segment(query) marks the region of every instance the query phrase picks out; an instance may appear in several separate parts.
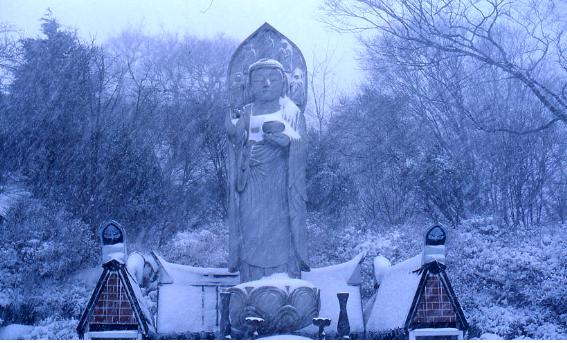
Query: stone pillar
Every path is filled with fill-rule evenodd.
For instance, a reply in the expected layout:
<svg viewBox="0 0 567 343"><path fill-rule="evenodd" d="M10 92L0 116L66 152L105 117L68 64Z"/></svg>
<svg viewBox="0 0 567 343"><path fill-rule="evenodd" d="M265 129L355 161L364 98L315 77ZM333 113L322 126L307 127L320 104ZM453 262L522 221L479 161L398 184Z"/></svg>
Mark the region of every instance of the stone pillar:
<svg viewBox="0 0 567 343"><path fill-rule="evenodd" d="M219 323L220 329L220 339L231 339L231 325L229 315L229 308L231 293L222 291L220 294L221 302L221 312L220 325Z"/></svg>
<svg viewBox="0 0 567 343"><path fill-rule="evenodd" d="M337 293L337 297L339 301L340 311L337 326L337 339L350 339L350 326L346 307L349 295L349 292L340 292L342 293Z"/></svg>

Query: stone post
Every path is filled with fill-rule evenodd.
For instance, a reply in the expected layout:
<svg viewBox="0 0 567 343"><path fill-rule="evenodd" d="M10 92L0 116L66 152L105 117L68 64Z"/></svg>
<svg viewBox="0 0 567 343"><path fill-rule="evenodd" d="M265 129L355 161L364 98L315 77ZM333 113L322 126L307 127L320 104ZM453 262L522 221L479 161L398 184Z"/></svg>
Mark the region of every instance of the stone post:
<svg viewBox="0 0 567 343"><path fill-rule="evenodd" d="M229 308L231 293L224 291L220 292L221 304L221 312L220 325L219 323L220 329L220 333L221 339L231 339L231 325L229 315Z"/></svg>
<svg viewBox="0 0 567 343"><path fill-rule="evenodd" d="M339 301L340 311L337 326L337 339L350 339L350 326L346 307L349 295L349 292L341 292L336 294Z"/></svg>

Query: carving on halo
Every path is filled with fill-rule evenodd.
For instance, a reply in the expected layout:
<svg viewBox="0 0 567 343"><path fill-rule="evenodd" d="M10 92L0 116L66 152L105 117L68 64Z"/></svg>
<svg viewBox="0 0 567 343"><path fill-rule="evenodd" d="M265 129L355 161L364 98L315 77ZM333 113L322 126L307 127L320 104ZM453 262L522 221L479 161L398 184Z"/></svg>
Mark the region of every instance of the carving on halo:
<svg viewBox="0 0 567 343"><path fill-rule="evenodd" d="M295 44L269 24L265 23L253 33L237 48L229 65L228 69L229 103L233 118L236 118L245 105L250 102L248 91L246 88L246 78L249 66L260 59L266 58L277 60L283 66L288 82L288 94L290 98L299 108L303 113L305 109L307 100L306 63L302 54L299 49Z"/></svg>

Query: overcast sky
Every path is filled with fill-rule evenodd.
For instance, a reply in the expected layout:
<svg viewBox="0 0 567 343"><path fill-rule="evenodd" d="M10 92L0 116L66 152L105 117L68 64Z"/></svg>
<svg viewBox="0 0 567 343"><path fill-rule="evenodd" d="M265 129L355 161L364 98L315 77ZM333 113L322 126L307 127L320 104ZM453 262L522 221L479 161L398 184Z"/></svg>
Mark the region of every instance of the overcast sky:
<svg viewBox="0 0 567 343"><path fill-rule="evenodd" d="M314 53L322 57L327 46L334 53L336 77L335 83L340 86L342 91L348 91L362 78L356 60L358 45L355 37L349 34L339 34L329 29L318 20L320 13L319 8L324 0L145 0L0 0L0 22L9 23L22 30L25 36L38 36L40 27L40 19L49 7L57 19L64 27L77 29L81 38L89 41L92 36L101 43L111 36L128 27L142 27L146 33L175 32L182 34L188 33L201 37L213 37L220 33L241 41L266 21L297 44L302 51L310 68Z"/></svg>

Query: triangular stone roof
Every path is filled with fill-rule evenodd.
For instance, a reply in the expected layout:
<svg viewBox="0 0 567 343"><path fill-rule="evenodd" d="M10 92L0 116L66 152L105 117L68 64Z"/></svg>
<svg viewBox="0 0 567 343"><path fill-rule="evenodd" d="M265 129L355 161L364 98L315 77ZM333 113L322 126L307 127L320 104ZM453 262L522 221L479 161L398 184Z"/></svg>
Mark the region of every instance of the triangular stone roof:
<svg viewBox="0 0 567 343"><path fill-rule="evenodd" d="M91 296L88 303L81 316L77 329L78 335L82 338L86 330L87 325L95 322L102 327L107 326L112 330L120 326L126 327L137 324L141 333L145 338L155 334L155 327L153 323L152 317L144 301L140 287L134 280L127 270L125 264L115 260L111 260L103 265L103 271ZM117 302L118 310L113 309L112 312L100 313L101 307L108 307L108 302ZM120 294L120 297L114 297L114 294ZM122 297L126 294L126 300Z"/></svg>
<svg viewBox="0 0 567 343"><path fill-rule="evenodd" d="M427 283L434 276L439 279L441 292L439 296L442 300L446 300L451 304L451 308L445 311L454 313L456 326L463 330L467 329L468 325L460 305L445 271L445 265L436 261L422 265L422 253L385 269L383 278L375 295L369 302L369 311L366 323L367 334L388 336L390 333L401 332L407 333L411 329L423 327L435 327L434 323L415 320L419 310L425 300ZM438 317L442 317L445 312L440 312ZM446 326L444 323L439 325Z"/></svg>
<svg viewBox="0 0 567 343"><path fill-rule="evenodd" d="M468 324L465 317L459 302L455 294L445 270L445 265L434 260L433 262L426 264L415 273L421 273L421 278L405 322L404 328L407 330L418 328L445 327L453 327L453 323L458 328L462 330L468 330Z"/></svg>

